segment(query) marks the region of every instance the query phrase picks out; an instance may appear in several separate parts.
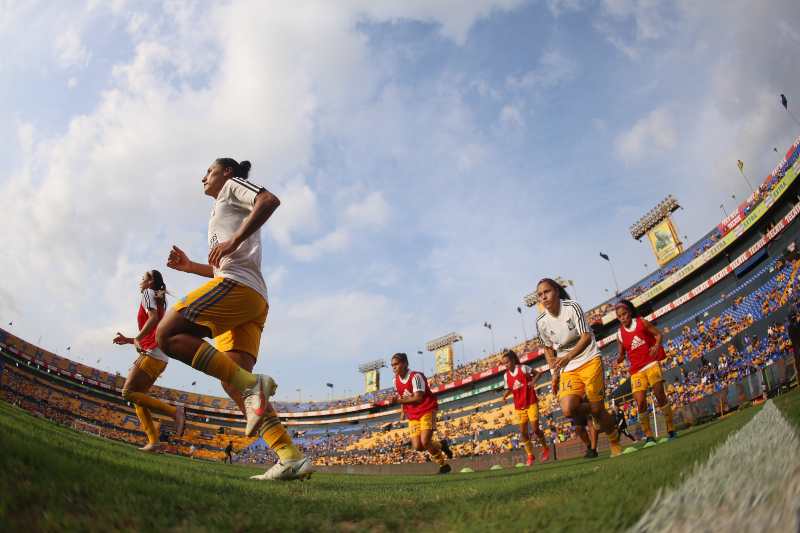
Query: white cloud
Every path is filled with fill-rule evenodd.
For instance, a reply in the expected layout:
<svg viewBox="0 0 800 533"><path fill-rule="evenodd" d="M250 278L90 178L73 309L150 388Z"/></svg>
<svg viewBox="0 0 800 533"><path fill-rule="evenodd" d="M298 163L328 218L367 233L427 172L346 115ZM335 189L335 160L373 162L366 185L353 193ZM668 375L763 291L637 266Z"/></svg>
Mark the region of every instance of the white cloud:
<svg viewBox="0 0 800 533"><path fill-rule="evenodd" d="M77 67L85 67L88 63L91 55L87 48L83 45L79 32L74 28L69 28L57 35L54 42L56 58L58 63L61 68Z"/></svg>
<svg viewBox="0 0 800 533"><path fill-rule="evenodd" d="M558 17L562 14L567 13L571 13L580 11L586 7L588 3L586 0L547 0L546 4L549 10L554 17Z"/></svg>
<svg viewBox="0 0 800 533"><path fill-rule="evenodd" d="M384 226L387 222L390 216L390 208L381 192L376 191L369 194L362 200L351 204L345 210L345 219L350 226L355 227L361 227L374 230Z"/></svg>
<svg viewBox="0 0 800 533"><path fill-rule="evenodd" d="M615 148L617 156L627 163L634 163L639 162L648 157L658 157L675 148L678 140L677 131L670 112L667 108L660 108L651 112L636 122L629 130L618 135L615 140Z"/></svg>
<svg viewBox="0 0 800 533"><path fill-rule="evenodd" d="M506 86L511 89L518 90L548 89L575 78L578 72L578 65L574 60L566 56L562 51L555 49L548 49L541 56L536 68L519 76L510 76L506 81Z"/></svg>

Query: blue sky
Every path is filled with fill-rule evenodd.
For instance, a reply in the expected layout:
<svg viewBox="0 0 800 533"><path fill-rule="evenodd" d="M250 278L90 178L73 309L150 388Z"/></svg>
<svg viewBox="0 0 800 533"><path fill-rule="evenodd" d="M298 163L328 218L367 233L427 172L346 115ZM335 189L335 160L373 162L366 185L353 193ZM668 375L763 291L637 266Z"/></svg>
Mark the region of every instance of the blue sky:
<svg viewBox="0 0 800 533"><path fill-rule="evenodd" d="M483 321L494 323L497 348L524 334L516 308L540 277L560 275L575 280L578 299L588 308L604 299L613 284L600 250L612 255L621 285L630 285L655 265L646 244L631 240L627 227L669 192L686 207L675 216L678 227L693 242L721 219L720 202L730 209L748 191L735 166L740 158L753 182L765 177L800 130L777 103L782 91L800 106L798 7L792 2L660 2L656 0L415 2L345 2L172 2L4 3L0 10L0 45L13 52L0 59L0 150L5 162L0 179L6 226L0 295L0 318L14 320L14 332L61 354L68 344L74 357L106 369L126 371L134 354L110 344L115 331L134 332L138 277L148 268L160 267L176 297L201 281L163 267L170 244L179 244L196 260L206 255L205 231L210 205L198 182L215 156L252 160L252 179L278 194L283 202L264 232L264 266L271 293L269 319L257 368L278 378L280 398L325 398L325 382L335 382L337 395L362 389L356 364L402 350L413 354L430 339L453 330L465 335L458 356L473 359L492 346ZM164 385L222 394L216 384L176 361L161 380ZM524 315L528 335L533 334L533 315Z"/></svg>

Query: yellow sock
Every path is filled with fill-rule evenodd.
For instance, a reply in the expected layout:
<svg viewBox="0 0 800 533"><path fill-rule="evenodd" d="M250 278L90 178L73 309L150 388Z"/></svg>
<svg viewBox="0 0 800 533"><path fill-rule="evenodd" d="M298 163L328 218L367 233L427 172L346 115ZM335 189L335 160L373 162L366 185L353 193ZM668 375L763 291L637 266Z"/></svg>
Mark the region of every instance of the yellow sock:
<svg viewBox="0 0 800 533"><path fill-rule="evenodd" d="M151 416L147 408L137 404L135 404L135 409L137 416L139 419L142 427L147 436L148 443L153 444L158 443L158 436Z"/></svg>
<svg viewBox="0 0 800 533"><path fill-rule="evenodd" d="M297 449L288 433L277 417L268 417L264 422L259 432L265 442L278 456L281 462L297 460L302 458L304 454Z"/></svg>
<svg viewBox="0 0 800 533"><path fill-rule="evenodd" d="M534 454L534 449L533 444L530 440L522 442L527 455L529 456L533 456Z"/></svg>
<svg viewBox="0 0 800 533"><path fill-rule="evenodd" d="M660 408L665 418L666 426L668 432L674 431L673 412L670 404L668 403Z"/></svg>
<svg viewBox="0 0 800 533"><path fill-rule="evenodd" d="M608 434L609 441L613 444L615 444L619 442L620 438L620 434L618 430L614 429L609 433Z"/></svg>
<svg viewBox="0 0 800 533"><path fill-rule="evenodd" d="M428 452L432 460L440 466L445 465L447 460L444 453L442 452L441 445L438 441L432 440L429 444L428 448Z"/></svg>
<svg viewBox="0 0 800 533"><path fill-rule="evenodd" d="M243 369L224 353L218 351L206 342L202 342L194 356L191 366L207 374L217 378L224 383L229 383L241 391L255 384L257 379L255 375Z"/></svg>
<svg viewBox="0 0 800 533"><path fill-rule="evenodd" d="M176 408L173 406L141 392L129 392L126 397L128 400L137 405L145 407L150 410L174 418L176 413Z"/></svg>
<svg viewBox="0 0 800 533"><path fill-rule="evenodd" d="M645 411L639 413L639 422L644 433L646 437L652 437L653 435L650 421L649 412Z"/></svg>

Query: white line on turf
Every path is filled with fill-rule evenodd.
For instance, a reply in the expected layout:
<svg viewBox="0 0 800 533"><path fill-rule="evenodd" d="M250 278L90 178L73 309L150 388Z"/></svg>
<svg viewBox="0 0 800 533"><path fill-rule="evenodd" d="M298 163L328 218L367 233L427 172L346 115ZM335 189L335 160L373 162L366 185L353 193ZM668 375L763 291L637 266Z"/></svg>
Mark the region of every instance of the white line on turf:
<svg viewBox="0 0 800 533"><path fill-rule="evenodd" d="M800 531L800 441L796 432L770 400L752 420L727 439L725 443L714 451L706 462L698 466L680 486L669 490L660 490L654 502L631 530L635 532L717 531L762 532Z"/></svg>

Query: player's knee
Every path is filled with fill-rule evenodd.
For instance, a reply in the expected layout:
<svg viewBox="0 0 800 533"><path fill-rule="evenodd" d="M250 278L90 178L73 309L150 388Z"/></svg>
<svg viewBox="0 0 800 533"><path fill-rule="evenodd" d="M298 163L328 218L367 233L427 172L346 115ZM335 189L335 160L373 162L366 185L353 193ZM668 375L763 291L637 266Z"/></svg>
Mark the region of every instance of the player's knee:
<svg viewBox="0 0 800 533"><path fill-rule="evenodd" d="M162 322L157 325L155 338L159 348L166 353L170 353L170 341L172 337L172 333L169 327Z"/></svg>

